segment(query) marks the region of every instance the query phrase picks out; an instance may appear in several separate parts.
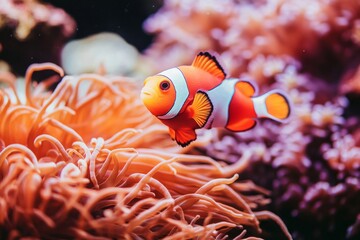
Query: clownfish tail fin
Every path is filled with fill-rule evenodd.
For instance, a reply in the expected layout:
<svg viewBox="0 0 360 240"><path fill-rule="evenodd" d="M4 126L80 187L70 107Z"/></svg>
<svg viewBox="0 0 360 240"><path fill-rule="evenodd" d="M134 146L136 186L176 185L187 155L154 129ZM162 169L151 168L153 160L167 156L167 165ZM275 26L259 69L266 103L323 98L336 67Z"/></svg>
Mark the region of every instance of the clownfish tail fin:
<svg viewBox="0 0 360 240"><path fill-rule="evenodd" d="M254 108L257 115L257 117L264 118L269 118L281 122L287 119L290 115L291 110L290 103L286 94L279 90L272 90L260 96L252 98L254 104Z"/></svg>

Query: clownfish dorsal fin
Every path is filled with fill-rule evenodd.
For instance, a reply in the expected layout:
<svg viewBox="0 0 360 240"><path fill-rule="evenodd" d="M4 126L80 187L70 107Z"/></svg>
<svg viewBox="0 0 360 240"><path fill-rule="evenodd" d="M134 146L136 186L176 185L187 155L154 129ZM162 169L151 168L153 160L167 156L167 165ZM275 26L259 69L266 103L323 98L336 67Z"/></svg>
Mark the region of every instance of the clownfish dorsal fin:
<svg viewBox="0 0 360 240"><path fill-rule="evenodd" d="M196 122L201 129L207 122L213 110L213 106L208 96L205 92L199 91L195 94L193 102L190 107L191 107L192 111L192 117Z"/></svg>
<svg viewBox="0 0 360 240"><path fill-rule="evenodd" d="M199 68L217 77L222 80L224 80L226 76L226 74L221 66L214 56L207 52L200 52L193 61L192 66Z"/></svg>
<svg viewBox="0 0 360 240"><path fill-rule="evenodd" d="M257 94L258 90L255 84L249 81L245 80L242 80L236 83L236 88L246 96L249 97L251 97Z"/></svg>

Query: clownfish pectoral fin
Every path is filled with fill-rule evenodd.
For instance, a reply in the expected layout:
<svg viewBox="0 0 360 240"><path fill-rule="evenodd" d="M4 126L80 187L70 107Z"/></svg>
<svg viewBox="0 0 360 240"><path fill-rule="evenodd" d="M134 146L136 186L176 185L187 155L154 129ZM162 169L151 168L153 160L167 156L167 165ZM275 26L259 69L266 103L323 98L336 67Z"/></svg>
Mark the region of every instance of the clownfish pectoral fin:
<svg viewBox="0 0 360 240"><path fill-rule="evenodd" d="M214 56L207 52L200 52L193 61L192 66L199 68L223 80L225 79L226 75L223 69Z"/></svg>
<svg viewBox="0 0 360 240"><path fill-rule="evenodd" d="M187 129L179 129L175 131L175 140L180 146L185 147L189 145L192 141L196 140L197 136L195 132L195 130L189 128Z"/></svg>
<svg viewBox="0 0 360 240"><path fill-rule="evenodd" d="M256 113L258 117L263 117L272 119L280 122L287 119L289 117L290 113L291 110L289 101L285 94L278 90L273 90L261 96L253 98L254 108Z"/></svg>
<svg viewBox="0 0 360 240"><path fill-rule="evenodd" d="M226 126L227 129L232 131L237 132L246 131L251 129L255 127L257 123L256 120L248 118L247 118L233 124L229 125Z"/></svg>
<svg viewBox="0 0 360 240"><path fill-rule="evenodd" d="M172 140L175 140L175 130L171 128L169 128L169 133Z"/></svg>
<svg viewBox="0 0 360 240"><path fill-rule="evenodd" d="M192 118L196 121L197 125L201 128L206 124L213 110L213 106L208 96L205 92L199 91L195 94L193 102L190 107L192 108Z"/></svg>
<svg viewBox="0 0 360 240"><path fill-rule="evenodd" d="M256 85L251 81L246 80L242 80L236 83L236 88L246 96L248 97L252 97L253 95L257 94L258 90Z"/></svg>

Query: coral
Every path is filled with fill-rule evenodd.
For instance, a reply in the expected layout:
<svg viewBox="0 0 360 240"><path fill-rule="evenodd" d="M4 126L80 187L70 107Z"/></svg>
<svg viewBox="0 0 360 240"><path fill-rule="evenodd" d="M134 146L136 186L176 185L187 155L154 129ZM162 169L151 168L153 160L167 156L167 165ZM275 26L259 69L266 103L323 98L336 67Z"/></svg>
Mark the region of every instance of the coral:
<svg viewBox="0 0 360 240"><path fill-rule="evenodd" d="M210 49L218 53L218 58L231 77L249 78L258 83L261 93L278 87L288 93L293 106L292 118L286 123L280 124L266 120L260 120L256 128L242 133L233 133L219 129L209 145L196 149L197 153L205 154L223 162L233 164L245 153L251 153L252 163L240 177L252 179L257 184L270 190L272 202L268 209L278 213L288 226L295 239L355 239L359 234L359 218L360 210L357 205L360 195L360 190L358 186L360 155L359 125L360 119L358 108L360 102L359 91L359 42L360 2L349 0L286 1L280 0L238 1L234 0L218 1L188 1L166 0L161 10L146 21L144 26L147 31L155 35L155 41L145 53L150 58L158 60L155 67L159 70L190 62L197 51Z"/></svg>
<svg viewBox="0 0 360 240"><path fill-rule="evenodd" d="M240 173L246 168L250 155L245 153L235 164L223 165L208 157L179 153L184 150L170 140L166 128L147 112L139 99L139 86L123 77L108 77L92 74L64 77L53 92L46 90L48 86L58 79L56 75L37 85L32 83L33 72L45 70L52 70L63 76L63 70L56 65L45 63L30 66L25 77L25 87L23 93L16 88L14 75L3 73L0 79L9 86L0 90L0 150L0 238L15 239L25 237L58 239L69 238L92 239L131 239L135 238L154 239L162 238L169 239L199 238L210 239L222 239L235 236L239 239L253 236L291 237L281 220L271 212L259 210L268 200L263 196L269 193L249 182L236 181ZM277 236L275 232L261 232L260 223L272 220L283 232L282 236ZM208 141L204 135L197 143L199 148Z"/></svg>
<svg viewBox="0 0 360 240"><path fill-rule="evenodd" d="M353 67L348 70L344 75L341 80L340 85L340 91L345 94L350 93L359 93L360 91L360 67L358 66L354 69Z"/></svg>
<svg viewBox="0 0 360 240"><path fill-rule="evenodd" d="M128 75L134 73L136 68L140 65L140 58L137 50L118 35L111 33L104 32L87 37L83 39L71 41L67 43L62 51L62 66L67 74L74 75L85 73L95 73L102 69L106 69L106 74L121 75ZM92 59L92 61L87 61L88 59Z"/></svg>
<svg viewBox="0 0 360 240"><path fill-rule="evenodd" d="M219 53L224 64L230 75L237 76L242 73L248 71L249 62L260 55L290 56L297 59L301 59L306 68L310 68L316 72L327 69L330 59L334 67L341 66L346 60L357 55L358 51L353 48L356 44L352 39L356 39L359 24L356 20L360 15L358 1L348 0L322 0L314 1L310 0L302 1L292 0L288 1L280 0L264 0L248 1L226 0L221 2L214 0L210 1L202 0L195 2L191 1L167 0L162 8L145 22L144 27L147 32L155 34L155 41L146 52L150 59L159 59L154 66L158 70L185 63L191 62L193 54L201 50L206 50L210 49Z"/></svg>
<svg viewBox="0 0 360 240"><path fill-rule="evenodd" d="M320 92L331 87L322 84L320 80L311 79L311 76L301 74L294 70L296 66L292 66L290 72L285 68L284 72L275 75L272 86L280 87L288 91L294 109L292 119L287 123L280 125L276 123L264 120L255 128L247 132L241 133L232 133L221 131L217 140L205 148L206 154L220 160L234 163L239 155L250 152L253 157L253 166L246 170L243 177L252 179L259 185L272 191L272 204L270 209L279 214L288 225L295 239L334 239L345 238L347 229L352 225L360 211L354 203L360 200L360 190L356 184L360 173L359 169L360 157L358 132L359 116L345 114L351 107L351 102L344 96L339 95L330 99ZM299 221L311 223L306 229L299 227Z"/></svg>
<svg viewBox="0 0 360 240"><path fill-rule="evenodd" d="M72 18L64 11L49 4L43 3L37 0L0 0L0 59L8 62L14 71L23 74L30 63L37 62L51 61L56 63L60 63L60 51L65 41L75 32L76 24Z"/></svg>

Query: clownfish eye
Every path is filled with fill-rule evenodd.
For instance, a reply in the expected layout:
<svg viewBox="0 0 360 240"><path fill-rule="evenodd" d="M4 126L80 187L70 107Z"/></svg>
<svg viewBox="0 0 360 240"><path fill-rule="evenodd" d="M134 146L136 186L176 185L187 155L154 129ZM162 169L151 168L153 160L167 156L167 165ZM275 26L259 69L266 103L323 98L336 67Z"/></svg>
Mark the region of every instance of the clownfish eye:
<svg viewBox="0 0 360 240"><path fill-rule="evenodd" d="M161 90L164 91L168 90L170 88L170 84L169 81L165 80L161 82L160 85L159 84Z"/></svg>

